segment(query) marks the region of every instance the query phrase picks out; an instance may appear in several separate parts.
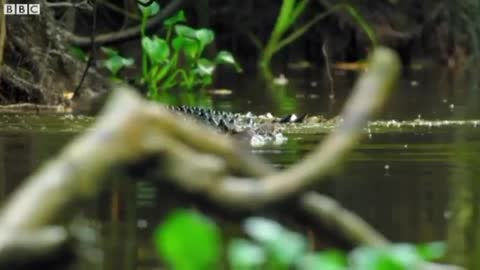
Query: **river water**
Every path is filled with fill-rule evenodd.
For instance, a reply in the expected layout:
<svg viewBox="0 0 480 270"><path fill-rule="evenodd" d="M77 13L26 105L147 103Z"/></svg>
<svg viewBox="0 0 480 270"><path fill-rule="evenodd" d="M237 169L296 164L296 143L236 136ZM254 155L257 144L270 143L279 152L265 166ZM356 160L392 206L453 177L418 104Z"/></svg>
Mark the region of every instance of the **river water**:
<svg viewBox="0 0 480 270"><path fill-rule="evenodd" d="M357 213L393 241L422 242L447 239L447 223L452 214L448 206L451 193L451 176L459 170L468 170L468 166L458 166L461 147L462 155L479 155L480 133L476 123L480 118L479 107L471 96L476 93L465 83L454 83L454 78L441 69L413 71L405 76L378 118L372 122L365 137L348 158L347 163L326 181L315 188L339 200L344 206ZM102 234L102 246L106 252L105 269L155 269L156 261L151 242L151 232L168 211L176 207L197 207L190 201L169 197L154 180L137 179L133 181L118 182L84 209L81 215ZM337 71L334 75L334 87L318 71L308 71L297 75L302 79L289 78L287 86L269 90L255 79L219 79L218 88L234 85L232 94L208 94L199 102L191 97L186 97L190 103L209 104L218 109L233 111L260 113L272 112L277 115L293 112L331 117L339 113L355 77L355 73ZM29 175L77 134L85 130L95 119L90 117L66 115L0 114L0 195L3 200ZM330 129L312 128L288 134L289 139L286 144L252 149L253 153L263 156L279 167L286 167L300 159L321 141Z"/></svg>

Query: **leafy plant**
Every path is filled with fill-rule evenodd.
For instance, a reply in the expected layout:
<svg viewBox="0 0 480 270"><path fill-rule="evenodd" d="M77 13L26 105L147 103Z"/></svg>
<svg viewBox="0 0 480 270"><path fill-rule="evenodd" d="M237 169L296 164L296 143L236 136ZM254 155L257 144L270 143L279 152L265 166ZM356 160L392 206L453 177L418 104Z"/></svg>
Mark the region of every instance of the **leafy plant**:
<svg viewBox="0 0 480 270"><path fill-rule="evenodd" d="M177 211L168 217L166 222L155 230L155 245L159 253L169 265L178 270L205 270L212 269L218 262L220 255L220 233L218 228L208 219L194 212L184 211Z"/></svg>
<svg viewBox="0 0 480 270"><path fill-rule="evenodd" d="M134 61L132 58L126 58L121 56L118 51L111 48L105 47L101 47L102 51L106 54L106 59L102 61L102 65L109 70L111 75L112 79L116 80L120 80L117 76L118 73L122 68L127 67L133 65Z"/></svg>
<svg viewBox="0 0 480 270"><path fill-rule="evenodd" d="M229 269L238 270L268 269L275 270L289 269L312 270L399 270L416 269L419 263L440 258L445 252L445 245L439 242L415 246L411 244L397 244L382 248L360 247L347 254L341 251L333 250L318 252L308 251L307 246L307 240L303 235L290 231L274 221L256 217L247 219L244 225L245 230L250 239L243 239L235 238L228 243L226 255ZM183 210L173 213L155 232L155 246L159 255L175 270L205 269L218 269L221 261L220 230L208 219L194 212Z"/></svg>
<svg viewBox="0 0 480 270"><path fill-rule="evenodd" d="M343 10L347 12L356 22L359 26L366 34L370 40L373 46L377 46L377 38L374 30L363 17L358 10L349 4L340 4L334 5L326 11L317 15L304 24L287 35L286 34L302 14L308 4L309 0L300 0L298 3L297 0L283 0L280 11L270 37L265 46L261 43L259 39L252 35L251 36L256 45L261 49L261 52L258 64L261 71L265 78L270 79L273 77L270 69L270 63L273 56L280 50L300 37L319 21L332 13Z"/></svg>
<svg viewBox="0 0 480 270"><path fill-rule="evenodd" d="M157 36L146 36L146 23L149 17L155 15L160 9L157 3L153 2L150 6L144 7L140 5L142 13L142 81L148 86L148 96L153 99L159 98L159 91L170 89L177 86L189 90L203 87L212 83L213 74L217 65L222 64L230 65L236 68L237 72L242 70L229 51L220 51L213 60L207 59L203 55L207 46L214 41L215 36L212 30L205 28L195 29L183 24L187 21L185 15L182 10L164 21L164 25L166 32L165 38Z"/></svg>

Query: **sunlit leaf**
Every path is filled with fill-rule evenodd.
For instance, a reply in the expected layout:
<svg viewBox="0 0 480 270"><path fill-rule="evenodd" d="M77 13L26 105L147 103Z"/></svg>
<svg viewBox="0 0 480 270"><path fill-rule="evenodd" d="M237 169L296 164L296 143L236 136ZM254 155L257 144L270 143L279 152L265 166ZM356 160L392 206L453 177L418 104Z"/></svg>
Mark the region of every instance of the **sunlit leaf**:
<svg viewBox="0 0 480 270"><path fill-rule="evenodd" d="M134 60L130 58L125 58L118 55L113 55L113 56L103 61L103 65L110 71L113 76L117 76L116 75L123 67L130 66L134 63Z"/></svg>
<svg viewBox="0 0 480 270"><path fill-rule="evenodd" d="M215 36L213 31L205 28L203 28L195 31L195 35L196 39L200 42L202 48L214 41Z"/></svg>
<svg viewBox="0 0 480 270"><path fill-rule="evenodd" d="M160 8L159 4L155 1L154 1L148 6L144 6L140 4L137 4L143 16L150 17L155 15L159 12ZM142 3L146 3L149 1L147 0L138 0L136 1L141 1Z"/></svg>
<svg viewBox="0 0 480 270"><path fill-rule="evenodd" d="M168 18L164 21L164 25L168 26L172 26L179 23L184 22L186 22L186 19L185 14L183 10L180 10L174 15Z"/></svg>
<svg viewBox="0 0 480 270"><path fill-rule="evenodd" d="M417 265L422 259L417 255L414 247L410 245L401 244L389 247L378 249L380 248L363 247L355 249L349 256L352 269L361 270L397 270L416 269Z"/></svg>
<svg viewBox="0 0 480 270"><path fill-rule="evenodd" d="M134 59L130 58L122 58L122 62L125 67L126 67L130 66L134 64Z"/></svg>
<svg viewBox="0 0 480 270"><path fill-rule="evenodd" d="M321 269L322 270L342 270L347 269L347 259L345 254L339 251L331 250L333 251L318 252L320 253L306 255L301 261L299 265L300 269L303 270Z"/></svg>
<svg viewBox="0 0 480 270"><path fill-rule="evenodd" d="M222 64L233 65L238 73L242 71L242 69L233 56L230 52L226 51L220 51L217 55L215 59L215 63L220 64Z"/></svg>
<svg viewBox="0 0 480 270"><path fill-rule="evenodd" d="M261 247L249 241L242 239L235 239L230 242L228 249L228 258L229 262L233 269L240 269L244 270L253 269L259 269L260 266L265 263L266 257L265 253Z"/></svg>
<svg viewBox="0 0 480 270"><path fill-rule="evenodd" d="M101 47L101 50L106 54L107 58L109 58L119 54L118 50L112 49L114 48L105 47Z"/></svg>
<svg viewBox="0 0 480 270"><path fill-rule="evenodd" d="M178 36L173 39L172 44L173 48L177 51L179 51L183 50L186 56L191 57L189 58L194 58L197 56L199 49L199 45L197 41L193 39L186 37Z"/></svg>
<svg viewBox="0 0 480 270"><path fill-rule="evenodd" d="M209 75L210 76L212 75L215 69L215 64L208 60L209 59L202 58L197 61L197 67L200 75L203 76Z"/></svg>
<svg viewBox="0 0 480 270"><path fill-rule="evenodd" d="M431 243L417 245L416 249L419 256L426 260L434 260L442 258L445 255L446 251L446 244L443 242L433 242Z"/></svg>
<svg viewBox="0 0 480 270"><path fill-rule="evenodd" d="M418 253L416 248L414 245L406 244L397 244L392 246L391 246L389 250L388 255L396 261L400 263L405 269L413 269L422 259Z"/></svg>
<svg viewBox="0 0 480 270"><path fill-rule="evenodd" d="M153 39L152 39L148 37L143 37L142 40L142 46L151 61L155 63L160 63L164 61L169 57L170 53L170 49L166 41L154 35Z"/></svg>
<svg viewBox="0 0 480 270"><path fill-rule="evenodd" d="M284 230L281 225L276 222L275 221L259 217L253 217L247 219L244 226L247 234L255 240L259 242L264 243L274 241L280 237Z"/></svg>
<svg viewBox="0 0 480 270"><path fill-rule="evenodd" d="M197 38L195 33L196 33L195 29L192 28L185 25L176 25L175 27L175 31L177 35L181 37L185 37L195 39Z"/></svg>
<svg viewBox="0 0 480 270"><path fill-rule="evenodd" d="M248 218L245 224L245 230L251 237L261 243L267 251L273 258L275 262L285 266L291 266L297 259L303 255L306 250L306 241L303 236L297 233L289 231L276 222L263 218Z"/></svg>
<svg viewBox="0 0 480 270"><path fill-rule="evenodd" d="M216 225L206 218L192 211L181 210L176 212L169 216L163 224L156 229L155 234L155 246L159 254L173 269L180 270L190 270L215 269L220 257L220 233Z"/></svg>
<svg viewBox="0 0 480 270"><path fill-rule="evenodd" d="M286 231L281 234L281 236L274 241L269 243L265 245L276 261L282 265L289 266L295 263L297 259L301 257L305 253L307 246L306 241L302 235L292 232Z"/></svg>
<svg viewBox="0 0 480 270"><path fill-rule="evenodd" d="M356 248L349 256L350 260L350 268L358 270L376 270L385 269L383 268L385 265L389 265L393 262L385 262L389 259L384 254L384 253L377 250L373 248L367 247ZM398 266L392 268L392 270L400 270L401 268L398 264Z"/></svg>

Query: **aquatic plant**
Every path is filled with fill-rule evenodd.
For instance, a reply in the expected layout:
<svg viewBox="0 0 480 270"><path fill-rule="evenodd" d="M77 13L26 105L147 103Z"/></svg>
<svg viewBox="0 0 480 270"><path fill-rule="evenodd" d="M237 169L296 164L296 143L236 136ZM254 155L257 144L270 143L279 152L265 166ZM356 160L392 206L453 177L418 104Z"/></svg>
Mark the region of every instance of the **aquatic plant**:
<svg viewBox="0 0 480 270"><path fill-rule="evenodd" d="M102 51L106 54L106 59L102 61L102 66L103 66L108 70L109 70L111 77L112 80L120 80L117 76L118 72L123 68L126 67L131 66L134 64L134 60L132 58L128 58L121 56L117 50L111 48L105 47L101 47Z"/></svg>
<svg viewBox="0 0 480 270"><path fill-rule="evenodd" d="M361 247L355 249L348 254L342 251L332 250L318 252L309 250L307 238L299 233L288 230L276 222L265 218L254 217L246 220L243 228L250 239L234 238L228 242L226 253L229 269L238 270L261 269L267 269L336 270L352 269L357 270L391 270L414 269L425 260L433 260L442 257L445 252L445 244L437 242L419 245L407 244L396 244L383 248ZM154 234L154 242L158 254L172 269L183 270L224 269L220 267L222 259L220 229L209 219L193 211L179 210L167 217L166 221L157 228Z"/></svg>
<svg viewBox="0 0 480 270"><path fill-rule="evenodd" d="M217 65L222 64L233 66L238 71L242 70L231 53L227 51L220 51L214 59L209 59L204 56L205 48L215 40L215 33L210 29L205 28L195 29L184 24L187 21L183 10L181 10L171 17L165 20L164 23L166 34L164 38L157 36L147 36L146 31L146 23L149 17L154 15L161 9L155 1L146 7L139 5L142 12L142 28L141 33L142 37L141 41L142 47L142 80L148 89L148 97L152 99L158 99L159 95L159 91L164 91L175 87L179 87L188 90L204 87L211 84L213 79L213 74Z"/></svg>
<svg viewBox="0 0 480 270"><path fill-rule="evenodd" d="M373 48L378 42L375 32L367 21L355 7L350 4L338 4L333 6L328 10L315 16L303 25L292 31L289 35L285 36L285 35L295 23L304 11L309 1L310 0L302 0L298 2L295 0L283 0L281 8L274 27L270 36L265 46L264 47L257 37L252 36L252 38L258 47L261 48L261 52L258 65L264 77L270 80L273 77L270 69L270 63L274 54L300 37L319 21L332 13L339 11L346 11L355 21L358 25L366 34L371 42Z"/></svg>

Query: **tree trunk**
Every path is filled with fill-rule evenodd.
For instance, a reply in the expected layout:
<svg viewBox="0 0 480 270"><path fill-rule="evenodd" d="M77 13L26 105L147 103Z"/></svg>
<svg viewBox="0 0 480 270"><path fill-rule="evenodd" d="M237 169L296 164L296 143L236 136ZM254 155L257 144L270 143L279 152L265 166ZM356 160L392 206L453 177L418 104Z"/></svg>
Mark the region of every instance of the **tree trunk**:
<svg viewBox="0 0 480 270"><path fill-rule="evenodd" d="M0 103L11 103L26 102L55 105L67 102L64 97L65 93L74 91L85 68L85 64L68 54L69 46L66 38L67 32L61 28L59 21L55 20L54 11L49 8L45 0L16 2L38 3L42 6L40 16L30 15L19 16L15 15L6 15L6 35L3 60L0 67L3 75L0 79ZM83 85L84 88L90 88L95 92L107 89L106 83L97 72L90 70ZM1 26L0 28L0 49L1 45Z"/></svg>

